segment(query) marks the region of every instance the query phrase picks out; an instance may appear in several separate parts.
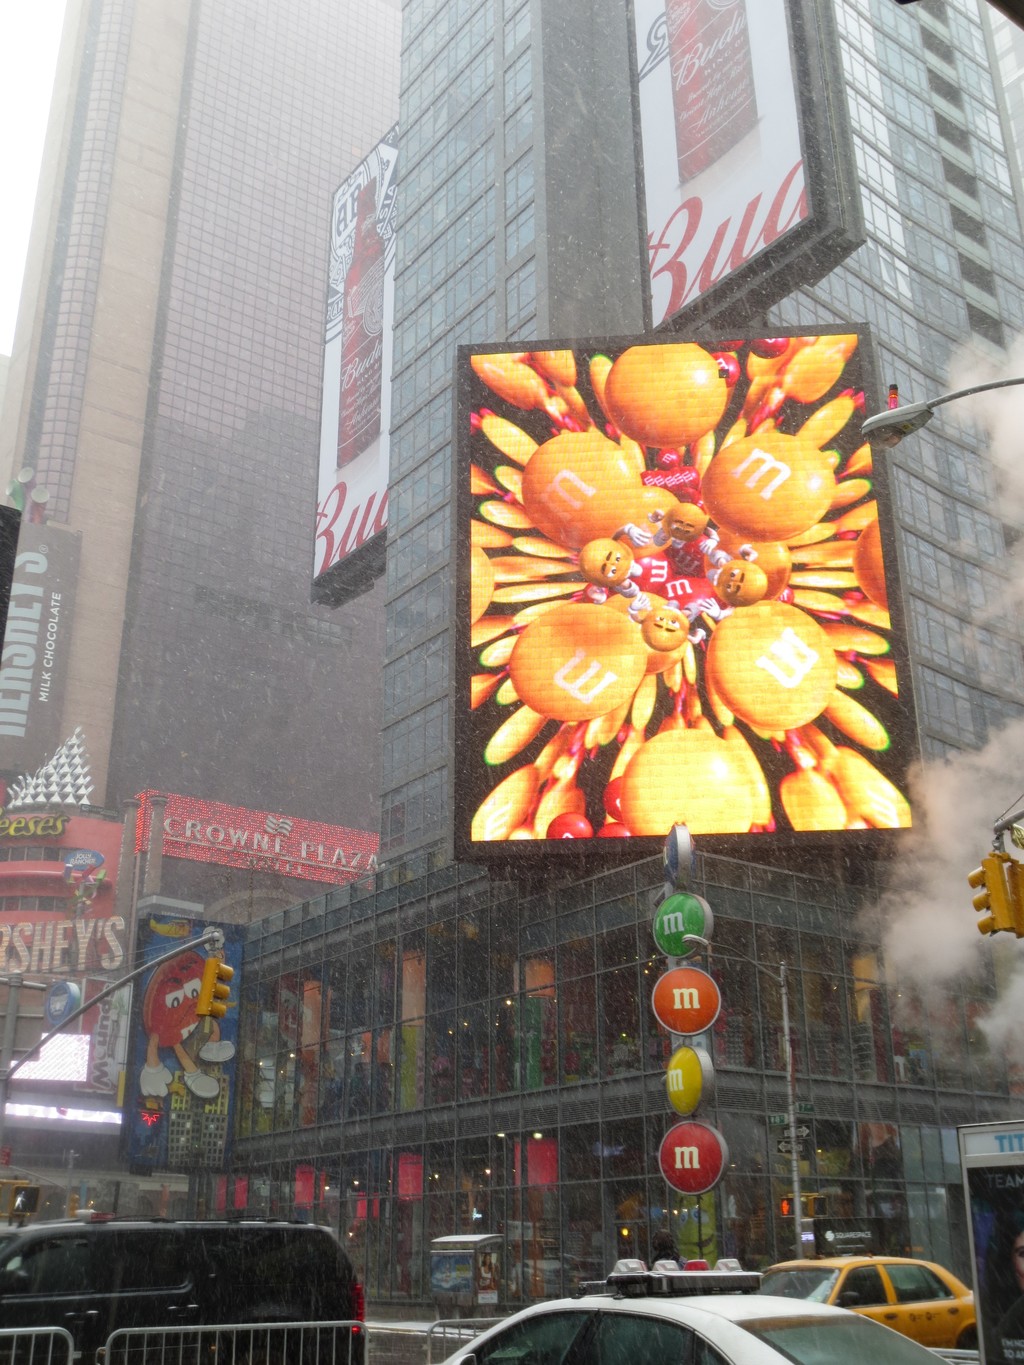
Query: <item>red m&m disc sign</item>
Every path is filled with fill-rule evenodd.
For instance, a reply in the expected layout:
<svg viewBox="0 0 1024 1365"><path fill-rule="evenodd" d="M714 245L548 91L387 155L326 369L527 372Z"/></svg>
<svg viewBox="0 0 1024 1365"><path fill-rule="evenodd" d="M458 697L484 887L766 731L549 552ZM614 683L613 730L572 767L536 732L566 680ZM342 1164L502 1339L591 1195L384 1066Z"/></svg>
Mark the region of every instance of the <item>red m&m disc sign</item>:
<svg viewBox="0 0 1024 1365"><path fill-rule="evenodd" d="M659 1022L672 1033L690 1035L701 1033L710 1027L717 1018L721 1007L721 995L718 987L709 974L695 967L679 967L664 973L655 984L652 996L652 1007Z"/></svg>
<svg viewBox="0 0 1024 1365"><path fill-rule="evenodd" d="M663 1175L669 1185L683 1193L697 1195L705 1193L716 1185L722 1174L728 1161L728 1146L722 1134L712 1126L697 1122L684 1122L674 1126L663 1138L659 1152L659 1164Z"/></svg>

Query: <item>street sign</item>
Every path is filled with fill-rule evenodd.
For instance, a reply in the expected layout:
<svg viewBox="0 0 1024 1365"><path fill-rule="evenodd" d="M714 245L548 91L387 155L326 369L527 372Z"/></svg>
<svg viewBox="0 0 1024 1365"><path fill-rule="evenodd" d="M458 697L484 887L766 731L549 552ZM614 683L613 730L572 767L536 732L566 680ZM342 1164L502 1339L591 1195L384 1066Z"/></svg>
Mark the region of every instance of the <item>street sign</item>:
<svg viewBox="0 0 1024 1365"><path fill-rule="evenodd" d="M773 1113L768 1115L768 1125L772 1127L778 1127L785 1126L788 1122L788 1116L784 1113Z"/></svg>
<svg viewBox="0 0 1024 1365"><path fill-rule="evenodd" d="M776 1145L777 1152L781 1154L791 1154L793 1151L793 1145L788 1137L777 1140ZM805 1146L801 1140L798 1140L796 1146L796 1155L801 1158L806 1155Z"/></svg>
<svg viewBox="0 0 1024 1365"><path fill-rule="evenodd" d="M703 898L689 893L677 893L670 896L660 904L655 913L652 929L656 945L667 957L686 958L699 951L700 945L687 942L687 938L695 935L710 941L713 931L713 916L710 906Z"/></svg>
<svg viewBox="0 0 1024 1365"><path fill-rule="evenodd" d="M797 1101L795 1105L795 1110L797 1114L813 1116L815 1111L813 1102Z"/></svg>
<svg viewBox="0 0 1024 1365"><path fill-rule="evenodd" d="M64 1019L81 1006L81 989L75 982L57 981L50 986L44 999L44 1014L51 1028L58 1028Z"/></svg>
<svg viewBox="0 0 1024 1365"><path fill-rule="evenodd" d="M693 876L695 864L695 853L691 837L686 825L676 825L672 829L665 841L663 853L663 872L667 892L686 891Z"/></svg>

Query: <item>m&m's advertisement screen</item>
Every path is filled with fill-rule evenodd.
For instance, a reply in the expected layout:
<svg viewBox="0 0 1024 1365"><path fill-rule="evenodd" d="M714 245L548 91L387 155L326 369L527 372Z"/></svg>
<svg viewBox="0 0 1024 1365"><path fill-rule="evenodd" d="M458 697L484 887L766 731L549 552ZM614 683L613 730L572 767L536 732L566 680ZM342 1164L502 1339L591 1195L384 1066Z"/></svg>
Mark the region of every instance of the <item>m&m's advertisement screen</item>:
<svg viewBox="0 0 1024 1365"><path fill-rule="evenodd" d="M582 840L661 841L676 823L694 834L802 841L836 831L892 831L912 824L905 776L915 745L884 474L859 430L866 413L864 335L848 331L697 342L636 340L529 351L461 348L459 363L459 565L457 624L457 848L468 858ZM621 849L632 858L657 851L652 842Z"/></svg>

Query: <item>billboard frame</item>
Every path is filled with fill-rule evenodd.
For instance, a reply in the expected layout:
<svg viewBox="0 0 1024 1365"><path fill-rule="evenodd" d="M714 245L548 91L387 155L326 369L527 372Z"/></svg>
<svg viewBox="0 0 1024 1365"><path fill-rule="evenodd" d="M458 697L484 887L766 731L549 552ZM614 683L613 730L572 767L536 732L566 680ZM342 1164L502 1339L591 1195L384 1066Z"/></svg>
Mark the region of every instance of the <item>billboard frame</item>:
<svg viewBox="0 0 1024 1365"><path fill-rule="evenodd" d="M645 329L692 334L694 330L744 335L753 316L779 303L796 288L816 283L867 241L841 59L838 30L831 7L808 0L786 0L790 55L793 64L796 108L809 208L808 216L676 313L654 323L647 237L647 205L634 0L627 0L627 19L631 58L630 85L633 104Z"/></svg>
<svg viewBox="0 0 1024 1365"><path fill-rule="evenodd" d="M397 165L399 154L399 127L396 121L346 176L330 198L330 259L324 305L324 328L321 355L321 398L317 453L317 487L313 518L311 602L339 607L368 591L385 572L390 471L390 425L394 340L394 301L397 237ZM344 369L346 303L357 250L356 238L361 220L353 209L358 193L372 183L377 185L374 241L380 254L382 274L380 353L381 379L378 434L332 475L325 451L337 442L342 399L331 368ZM372 303L367 294L365 305L355 302L357 317L371 315ZM331 547L321 556L321 537ZM320 558L330 561L318 571ZM357 280L353 299L360 297ZM352 356L356 368L364 362Z"/></svg>
<svg viewBox="0 0 1024 1365"><path fill-rule="evenodd" d="M458 346L455 361L455 496L451 499L453 559L449 686L451 717L450 749L455 777L449 829L455 860L484 865L501 859L516 875L527 876L550 859L593 870L662 855L665 835L637 836L623 839L587 838L502 840L486 843L470 839L471 812L484 793L479 786L468 787L465 780L480 760L473 742L469 689L471 666L468 551L468 531L474 502L467 474L472 463L470 417L476 406L470 390L487 393L489 406L501 409L501 401L476 381L468 381L470 356L518 351L513 342L492 342ZM776 852L792 867L794 854L819 857L826 848L840 858L872 859L895 856L909 829L885 828L815 832L779 828L768 836L760 833L699 834L701 851L771 862ZM872 474L872 491L877 501L890 593L890 655L896 667L900 695L894 706L902 715L893 746L904 778L919 755L920 745L911 675L908 629L902 594L901 560L897 550L893 497L887 461L876 459ZM867 325L850 324L776 330L776 335L858 335L860 376L865 393L881 392L873 337ZM635 337L546 339L531 344L534 351L620 351L631 345L672 345L678 338L659 333ZM703 331L685 338L712 350L722 343Z"/></svg>

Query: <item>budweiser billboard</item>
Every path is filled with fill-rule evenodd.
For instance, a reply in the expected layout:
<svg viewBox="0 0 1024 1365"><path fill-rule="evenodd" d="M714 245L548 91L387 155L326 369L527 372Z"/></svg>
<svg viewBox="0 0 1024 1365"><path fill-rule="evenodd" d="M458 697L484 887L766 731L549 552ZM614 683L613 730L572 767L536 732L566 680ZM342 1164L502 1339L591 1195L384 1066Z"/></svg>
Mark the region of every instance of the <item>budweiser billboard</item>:
<svg viewBox="0 0 1024 1365"><path fill-rule="evenodd" d="M854 163L842 98L842 78L829 7L794 0L632 0L637 102L647 229L650 324L659 326L682 314L687 324L725 322L740 299L746 315L775 303L797 284L821 278L862 241L856 188L846 183ZM799 277L791 268L799 255Z"/></svg>
<svg viewBox="0 0 1024 1365"><path fill-rule="evenodd" d="M345 884L377 870L378 836L373 833L176 794L164 794L163 856L215 863L284 875L320 883ZM136 839L137 852L147 847L154 797L160 794L150 791L139 794L140 807Z"/></svg>
<svg viewBox="0 0 1024 1365"><path fill-rule="evenodd" d="M383 570L387 501L396 213L395 206L397 127L393 127L336 191L332 208L330 269L325 338L318 491L313 570L315 600L336 605L367 589Z"/></svg>
<svg viewBox="0 0 1024 1365"><path fill-rule="evenodd" d="M18 539L0 667L0 741L3 750L2 769L7 772L34 770L51 755L61 739L63 693L69 669L72 617L80 551L81 533L23 521Z"/></svg>

